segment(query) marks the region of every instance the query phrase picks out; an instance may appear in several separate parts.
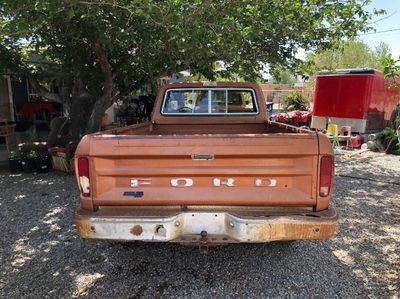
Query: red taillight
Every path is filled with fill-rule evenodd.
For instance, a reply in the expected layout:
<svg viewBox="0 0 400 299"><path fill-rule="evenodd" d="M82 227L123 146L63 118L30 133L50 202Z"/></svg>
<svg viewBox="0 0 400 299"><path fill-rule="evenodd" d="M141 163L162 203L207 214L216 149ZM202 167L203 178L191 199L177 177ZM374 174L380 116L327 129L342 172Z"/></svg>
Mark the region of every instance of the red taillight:
<svg viewBox="0 0 400 299"><path fill-rule="evenodd" d="M90 197L91 193L90 194L90 189L89 170L89 163L88 159L83 157L84 158L78 158L78 172L79 182L81 190L82 195L85 197Z"/></svg>
<svg viewBox="0 0 400 299"><path fill-rule="evenodd" d="M333 158L330 156L323 156L320 161L320 183L319 194L321 197L325 197L329 195L331 186L333 171Z"/></svg>

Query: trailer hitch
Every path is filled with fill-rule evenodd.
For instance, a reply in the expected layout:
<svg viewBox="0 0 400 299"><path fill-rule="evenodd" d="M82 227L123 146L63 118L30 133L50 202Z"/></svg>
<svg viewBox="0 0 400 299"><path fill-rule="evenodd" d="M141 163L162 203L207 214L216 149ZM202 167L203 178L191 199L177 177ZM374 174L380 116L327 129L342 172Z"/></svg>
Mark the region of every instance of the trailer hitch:
<svg viewBox="0 0 400 299"><path fill-rule="evenodd" d="M201 254L207 254L209 251L209 246L207 241L207 237L208 233L205 231L203 231L200 233L201 237L199 244L199 250Z"/></svg>

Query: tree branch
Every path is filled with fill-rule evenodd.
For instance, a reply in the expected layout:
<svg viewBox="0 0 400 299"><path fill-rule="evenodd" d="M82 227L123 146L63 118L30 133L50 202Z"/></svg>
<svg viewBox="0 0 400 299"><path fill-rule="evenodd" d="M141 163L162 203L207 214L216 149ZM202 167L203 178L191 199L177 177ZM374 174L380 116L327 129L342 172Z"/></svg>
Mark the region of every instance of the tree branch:
<svg viewBox="0 0 400 299"><path fill-rule="evenodd" d="M212 4L212 0L204 0L203 3L195 8L192 14L190 14L188 18L190 22L192 20L196 17L196 16L201 14L205 11L206 11L208 7Z"/></svg>
<svg viewBox="0 0 400 299"><path fill-rule="evenodd" d="M88 5L107 6L111 6L115 8L119 8L119 9L127 11L131 16L139 16L139 14L138 14L132 10L129 6L120 5L115 2L115 1L111 3L105 2L78 1L79 4ZM166 28L167 26L157 21L152 17L149 15L147 15L148 19L153 23L158 26L160 26ZM68 1L70 0L65 0Z"/></svg>
<svg viewBox="0 0 400 299"><path fill-rule="evenodd" d="M111 98L112 94L113 86L113 77L112 68L108 60L107 54L98 41L91 41L91 46L99 61L101 70L102 70L103 75L104 79L104 86L103 95L100 97L104 97Z"/></svg>
<svg viewBox="0 0 400 299"><path fill-rule="evenodd" d="M39 95L46 99L51 100L56 102L61 103L63 102L59 94L54 93L50 92L47 88L40 84L40 82L36 79L38 78L30 77L28 80L29 83L33 89L38 92Z"/></svg>

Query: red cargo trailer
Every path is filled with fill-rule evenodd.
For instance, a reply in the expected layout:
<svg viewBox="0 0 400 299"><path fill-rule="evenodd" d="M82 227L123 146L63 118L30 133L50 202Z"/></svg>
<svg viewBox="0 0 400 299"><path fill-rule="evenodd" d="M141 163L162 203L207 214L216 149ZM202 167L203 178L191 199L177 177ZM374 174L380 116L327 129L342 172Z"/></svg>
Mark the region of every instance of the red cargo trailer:
<svg viewBox="0 0 400 299"><path fill-rule="evenodd" d="M346 69L333 72L321 72L316 78L313 100L313 114L311 127L322 130L326 128L328 122L333 123L339 126L352 126L352 132L365 133L370 133L380 131L386 126L399 102L400 88L390 88L388 82L380 71L372 69Z"/></svg>

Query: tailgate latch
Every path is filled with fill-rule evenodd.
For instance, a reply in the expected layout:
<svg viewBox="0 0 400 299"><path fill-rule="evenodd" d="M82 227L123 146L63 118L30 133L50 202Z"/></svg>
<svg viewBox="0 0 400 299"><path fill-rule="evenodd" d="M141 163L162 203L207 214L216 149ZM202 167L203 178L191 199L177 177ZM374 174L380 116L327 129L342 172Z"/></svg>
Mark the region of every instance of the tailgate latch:
<svg viewBox="0 0 400 299"><path fill-rule="evenodd" d="M214 155L212 154L195 154L191 155L192 160L214 160Z"/></svg>

